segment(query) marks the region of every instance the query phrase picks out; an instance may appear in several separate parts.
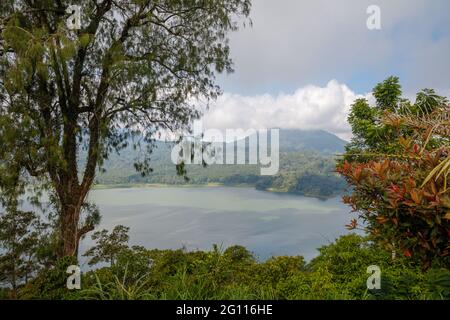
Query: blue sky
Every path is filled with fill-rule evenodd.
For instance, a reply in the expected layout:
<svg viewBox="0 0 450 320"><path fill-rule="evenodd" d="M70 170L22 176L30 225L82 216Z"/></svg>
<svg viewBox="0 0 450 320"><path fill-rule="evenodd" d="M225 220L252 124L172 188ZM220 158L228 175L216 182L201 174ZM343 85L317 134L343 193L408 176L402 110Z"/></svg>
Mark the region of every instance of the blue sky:
<svg viewBox="0 0 450 320"><path fill-rule="evenodd" d="M252 27L245 28L231 35L230 42L232 56L235 63L235 74L218 76L218 81L224 93L205 116L206 126L220 129L233 128L277 127L299 129L324 129L349 140L351 131L346 120L352 103L356 98L365 97L371 99L370 92L376 84L391 75L399 76L403 87L404 96L413 100L418 91L424 88L433 88L443 95L450 97L450 0L253 0ZM367 25L367 8L371 5L378 5L381 11L381 30L368 30Z"/></svg>
<svg viewBox="0 0 450 320"><path fill-rule="evenodd" d="M400 76L406 92L410 94L421 88L430 87L445 91L450 89L450 28L450 0L391 0L387 1L343 0L336 1L320 0L253 0L252 20L254 24L252 28L246 28L231 36L231 45L236 71L233 75L219 78L224 91L246 95L269 93L290 92L309 84L324 86L328 81L335 79L359 93L369 92L375 84L390 75ZM369 30L365 27L368 16L366 9L370 4L378 5L381 10L381 30Z"/></svg>

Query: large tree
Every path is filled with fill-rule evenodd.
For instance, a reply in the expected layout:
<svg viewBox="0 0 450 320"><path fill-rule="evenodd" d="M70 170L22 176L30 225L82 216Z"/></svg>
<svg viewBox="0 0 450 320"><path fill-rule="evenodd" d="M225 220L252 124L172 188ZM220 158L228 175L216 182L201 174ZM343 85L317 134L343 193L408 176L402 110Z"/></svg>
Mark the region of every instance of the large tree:
<svg viewBox="0 0 450 320"><path fill-rule="evenodd" d="M206 103L221 92L215 82L215 73L232 71L227 34L246 22L250 9L250 0L1 0L0 7L0 181L2 202L7 204L31 186L35 190L47 189L56 199L59 214L60 256L77 256L79 239L93 228L88 219L82 219L82 209L95 178L96 172L111 152L118 152L129 143L138 144L132 137L139 131L144 131L145 142L150 142L160 129L173 130L188 129L192 120L200 116L200 111L195 104L199 101ZM72 30L67 23L70 14L65 11L72 5L79 5L81 9L81 28ZM149 150L145 150L145 156L136 162L136 169L144 174L149 171ZM86 154L86 159L79 159L81 154Z"/></svg>

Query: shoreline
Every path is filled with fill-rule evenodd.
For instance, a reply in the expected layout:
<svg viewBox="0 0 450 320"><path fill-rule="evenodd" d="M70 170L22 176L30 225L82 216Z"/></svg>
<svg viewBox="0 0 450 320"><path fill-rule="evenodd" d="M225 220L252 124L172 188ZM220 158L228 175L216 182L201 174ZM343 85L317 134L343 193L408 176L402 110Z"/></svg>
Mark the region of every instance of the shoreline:
<svg viewBox="0 0 450 320"><path fill-rule="evenodd" d="M174 184L152 183L126 183L122 184L97 184L92 187L92 190L120 189L143 188L172 188L176 187L177 188L208 188L223 187L246 188L254 188L254 185L248 184L231 185L220 183L195 184Z"/></svg>
<svg viewBox="0 0 450 320"><path fill-rule="evenodd" d="M92 190L99 190L122 189L145 188L213 188L223 187L228 188L250 188L259 191L272 193L279 194L288 194L311 198L315 198L321 200L327 200L342 196L344 193L344 191L330 196L326 196L306 194L295 193L284 190L272 188L263 190L255 188L255 185L249 184L235 184L235 185L219 183L195 184L173 184L151 183L126 183L122 184L97 184L92 187Z"/></svg>

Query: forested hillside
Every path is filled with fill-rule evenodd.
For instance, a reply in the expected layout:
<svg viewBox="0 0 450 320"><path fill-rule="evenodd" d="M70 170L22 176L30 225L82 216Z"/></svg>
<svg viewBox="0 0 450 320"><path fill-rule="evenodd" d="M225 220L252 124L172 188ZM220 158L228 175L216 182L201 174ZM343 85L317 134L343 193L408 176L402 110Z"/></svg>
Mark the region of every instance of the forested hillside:
<svg viewBox="0 0 450 320"><path fill-rule="evenodd" d="M198 165L186 165L188 181L177 175L177 170L170 158L170 154L173 143L156 140L150 162L153 172L146 176L136 173L133 163L139 159L144 150L130 146L118 154L114 154L104 163L104 170L98 173L97 184L106 185L126 185L151 183L158 184L192 184L199 185L213 183L228 185L245 185L254 186L258 189L282 192L288 192L317 197L328 197L340 194L345 187L345 181L334 173L335 169L335 155L343 153L346 142L325 131L280 130L280 169L278 174L274 176L261 176L259 165L213 165L206 167Z"/></svg>

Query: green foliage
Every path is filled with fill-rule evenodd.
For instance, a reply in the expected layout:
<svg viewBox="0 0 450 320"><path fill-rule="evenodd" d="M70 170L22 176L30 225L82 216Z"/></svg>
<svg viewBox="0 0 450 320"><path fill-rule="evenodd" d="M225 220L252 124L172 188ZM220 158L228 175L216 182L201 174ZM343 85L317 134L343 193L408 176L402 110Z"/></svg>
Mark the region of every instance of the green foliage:
<svg viewBox="0 0 450 320"><path fill-rule="evenodd" d="M66 268L76 261L69 259L59 260L53 268L41 273L19 291L19 299L75 299L128 300L185 299L191 300L250 299L299 299L306 300L369 299L450 299L450 271L437 265L426 272L420 266L401 256L392 260L392 256L367 238L354 234L349 234L319 249L319 255L309 263L305 263L302 257L277 256L262 262L257 261L249 251L240 246L233 246L223 250L215 245L211 251L159 250L148 250L142 247L125 248L117 256L116 263L112 266L89 271L82 275L82 290L70 291L66 289ZM381 270L381 290L367 290L366 283L368 276L367 267L371 265L378 265Z"/></svg>
<svg viewBox="0 0 450 320"><path fill-rule="evenodd" d="M410 127L399 124L397 126L385 121L386 115L412 115L418 117L424 115L430 114L440 106L446 105L449 101L444 97L437 95L433 89L425 89L418 93L414 103L402 98L402 90L398 77L390 77L374 87L373 92L376 102L374 106L370 106L367 99L357 99L352 105L348 120L352 128L353 137L350 144L346 145L346 152L345 159L355 161L355 160L364 161L370 159L370 155L386 153L393 154L398 154L399 141L400 137L410 136L414 134Z"/></svg>
<svg viewBox="0 0 450 320"><path fill-rule="evenodd" d="M384 111L386 110L393 111L399 106L401 99L402 92L400 83L398 77L391 76L381 83L377 84L373 90L373 94L376 100L376 105L379 110Z"/></svg>
<svg viewBox="0 0 450 320"><path fill-rule="evenodd" d="M39 237L44 231L46 227L41 221L37 215L32 212L24 212L10 209L5 213L0 215L0 283L7 283L12 289L11 293L13 298L17 296L17 290L19 286L27 283L33 276L42 267L39 263L39 251L41 247L41 243Z"/></svg>
<svg viewBox="0 0 450 320"><path fill-rule="evenodd" d="M320 248L318 257L306 264L302 257L290 257L284 256L274 257L264 262L258 262L245 248L238 246L231 247L223 251L215 245L211 252L186 252L182 250L146 250L140 247L125 250L123 259L118 259L114 267L89 272L84 278L84 289L78 298L83 299L186 299L190 300L207 299L448 299L448 270L442 269L431 270L427 273L400 257L393 261L388 253L363 237L353 234L339 238L335 243ZM366 290L367 270L368 265L378 265L382 271L382 290Z"/></svg>
<svg viewBox="0 0 450 320"><path fill-rule="evenodd" d="M378 142L377 135L376 125L377 110L371 107L366 99L357 99L353 104L348 118L348 122L352 127L352 132L354 136L352 139L352 142L349 148L355 150L361 150L368 146L373 147Z"/></svg>
<svg viewBox="0 0 450 320"><path fill-rule="evenodd" d="M297 300L330 300L355 299L362 299L365 297L357 297L349 294L341 287L340 283L333 281L333 276L327 269L319 269L314 272L310 272L298 273L291 277L282 281L277 285L278 297L280 299Z"/></svg>
<svg viewBox="0 0 450 320"><path fill-rule="evenodd" d="M294 185L289 188L289 192L306 195L307 196L313 196L315 195L319 197L331 197L336 195L343 191L347 185L345 181L342 178L332 174L322 175L313 174L309 173L305 173L305 174L299 177Z"/></svg>
<svg viewBox="0 0 450 320"><path fill-rule="evenodd" d="M70 299L76 295L76 293L67 289L67 268L72 265L77 265L77 260L73 257L64 257L56 262L55 266L41 271L37 276L20 290L19 298L25 300L34 299L55 300Z"/></svg>
<svg viewBox="0 0 450 320"><path fill-rule="evenodd" d="M117 275L107 273L107 269L105 270L107 274L105 276L105 272L99 272L100 276L96 273L93 275L96 281L90 288L83 291L76 296L79 299L115 300L147 300L153 298L152 294L148 292L145 288L148 280L146 274L132 281L127 278L128 271L125 265L125 271L123 276L119 278Z"/></svg>
<svg viewBox="0 0 450 320"><path fill-rule="evenodd" d="M96 245L88 250L83 256L91 257L88 263L90 265L94 265L99 263L104 262L110 263L111 267L116 262L116 257L120 252L128 247L127 245L129 238L128 234L129 228L121 225L117 225L110 233L106 230L97 231L91 236L92 240L96 241Z"/></svg>
<svg viewBox="0 0 450 320"><path fill-rule="evenodd" d="M273 257L267 260L267 261L260 265L260 272L258 272L258 278L261 283L267 283L271 285L275 285L279 282L287 279L300 272L304 270L305 264L303 257L300 256L296 257L282 256L277 257Z"/></svg>
<svg viewBox="0 0 450 320"><path fill-rule="evenodd" d="M349 118L355 137L348 147L343 161L338 166L338 172L345 177L353 192L344 199L365 223L364 228L371 236L387 250L400 253L409 258L422 260L424 268L429 268L435 260L445 261L450 253L450 219L448 214L450 206L450 190L447 180L450 173L448 126L449 107L446 98L436 95L433 90L426 89L419 93L414 104L400 98L401 90L397 78L389 78L374 88L374 95L377 100L376 106L370 107L364 100L356 100ZM348 228L356 228L358 221L354 220Z"/></svg>
<svg viewBox="0 0 450 320"><path fill-rule="evenodd" d="M432 299L450 299L450 272L448 269L444 269L431 269L426 275L425 281L426 285L426 291L428 296Z"/></svg>

